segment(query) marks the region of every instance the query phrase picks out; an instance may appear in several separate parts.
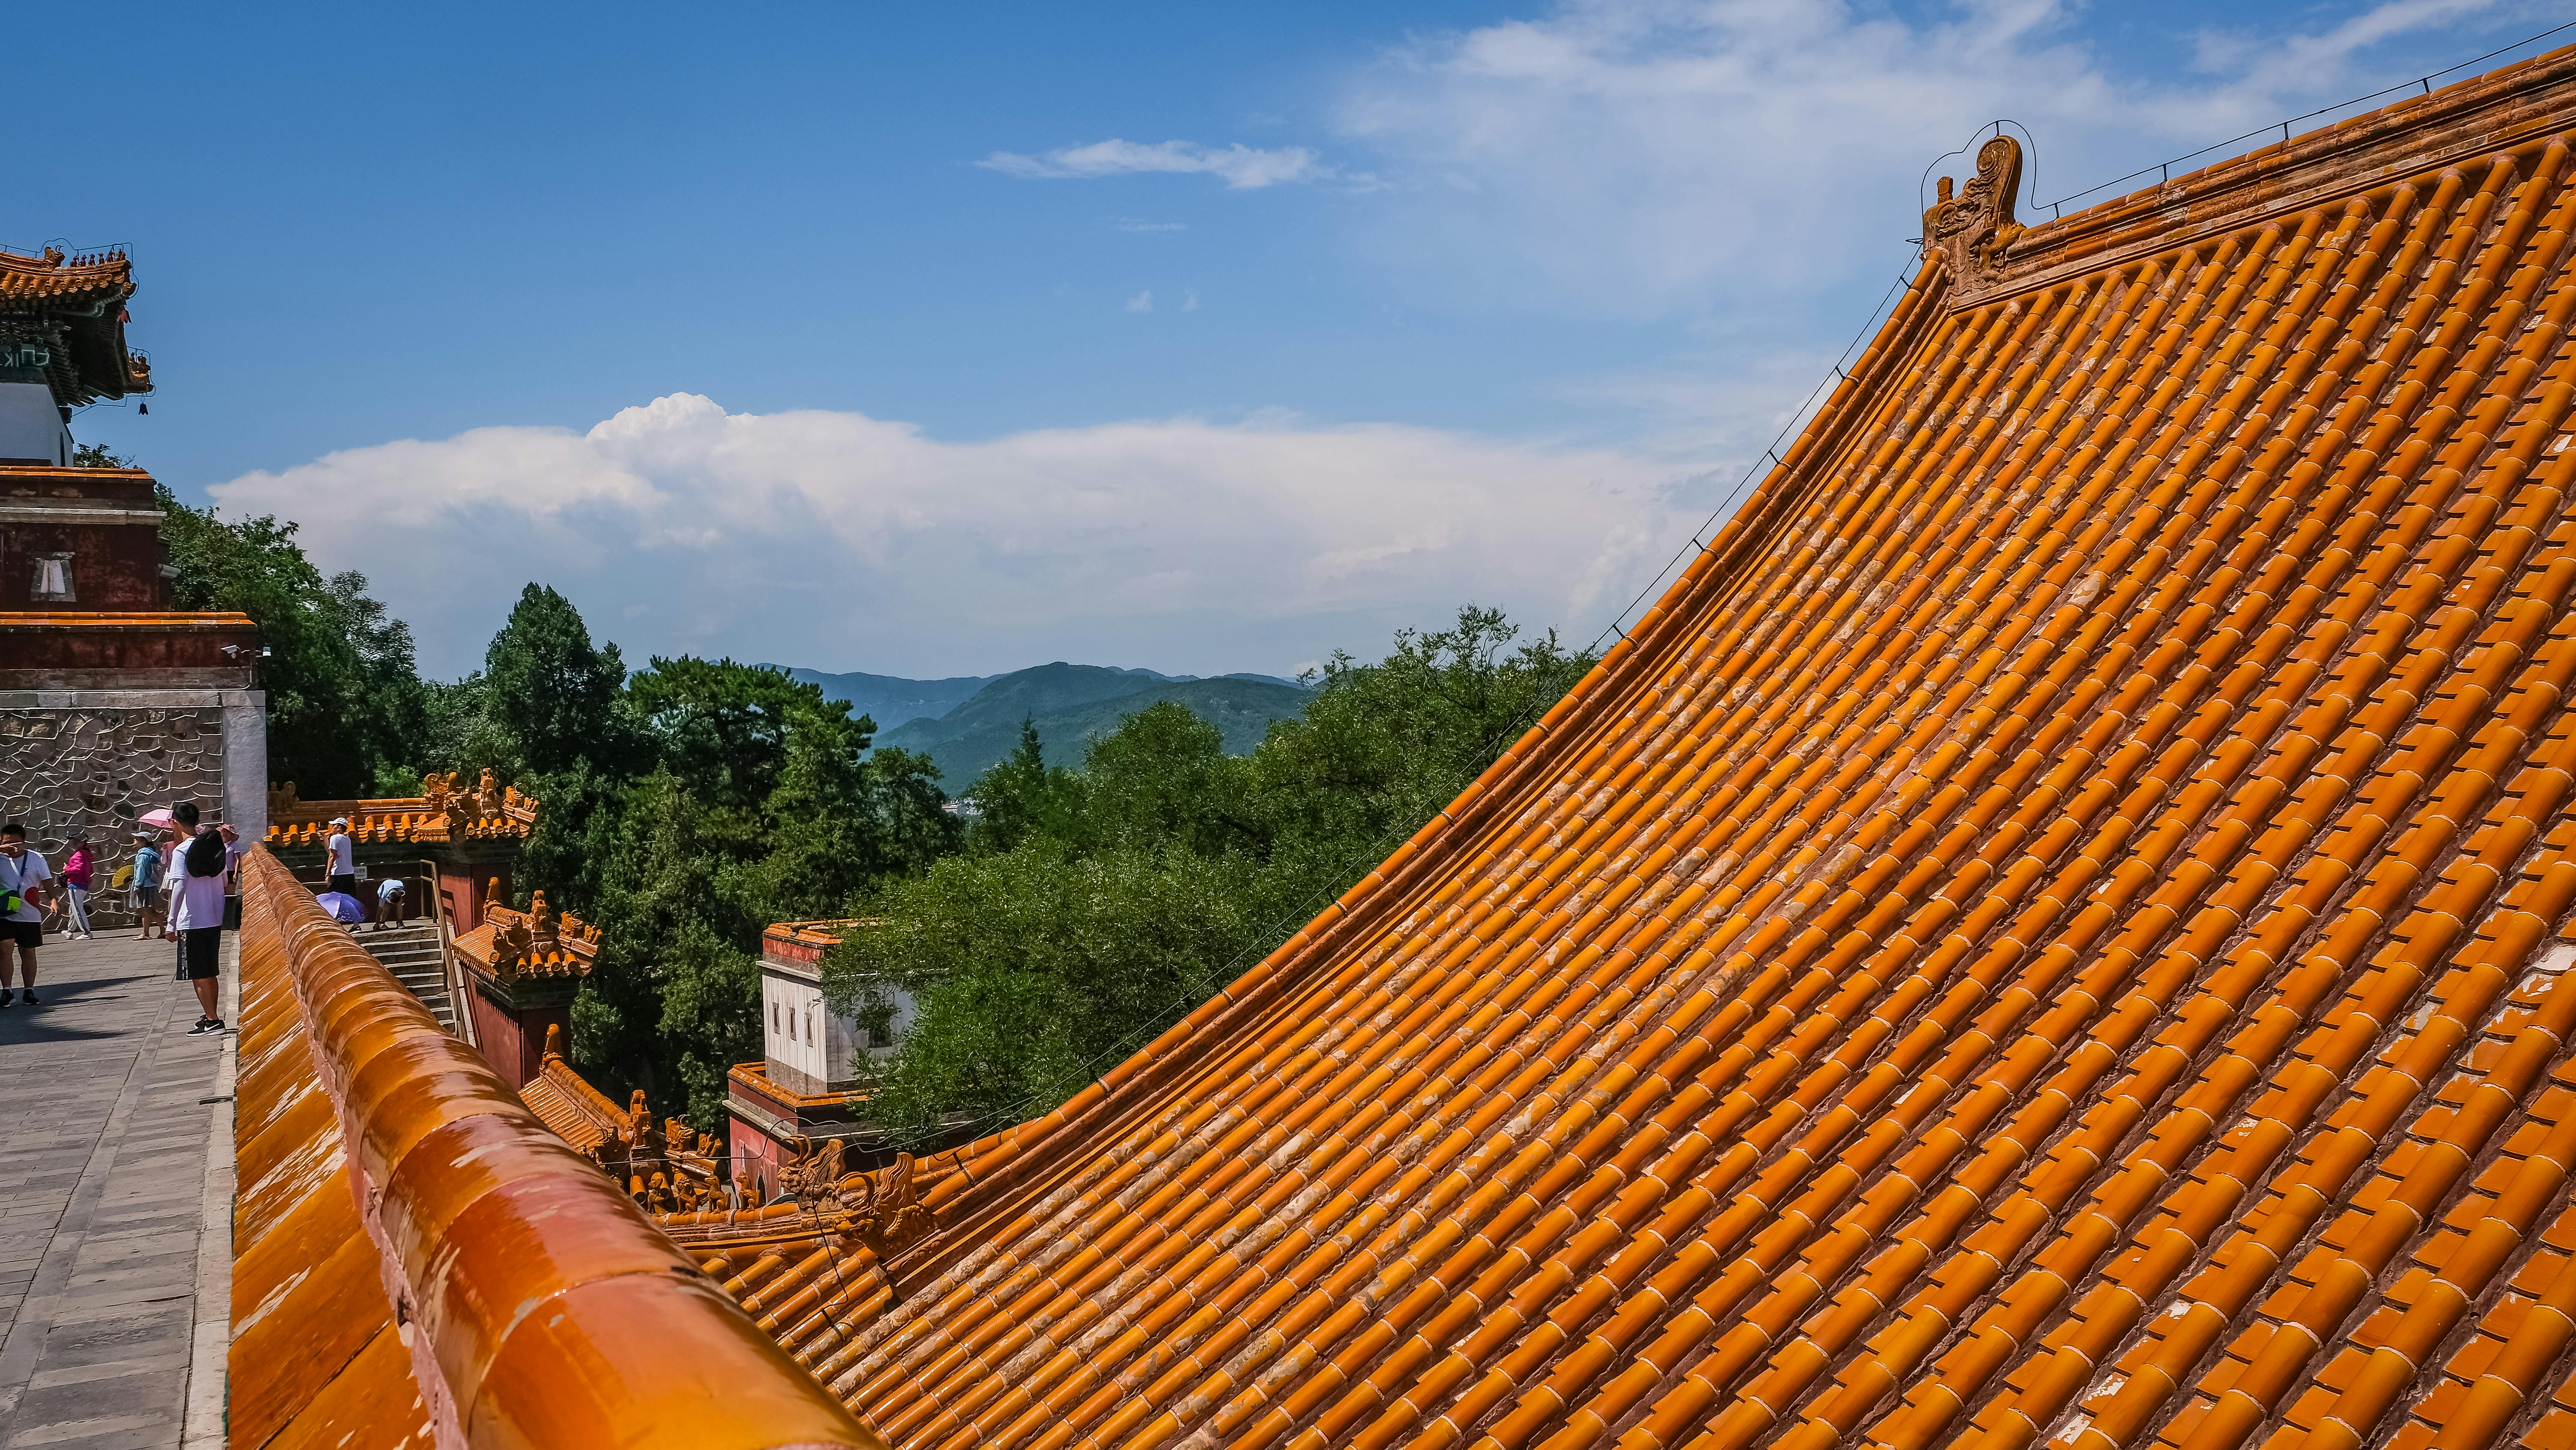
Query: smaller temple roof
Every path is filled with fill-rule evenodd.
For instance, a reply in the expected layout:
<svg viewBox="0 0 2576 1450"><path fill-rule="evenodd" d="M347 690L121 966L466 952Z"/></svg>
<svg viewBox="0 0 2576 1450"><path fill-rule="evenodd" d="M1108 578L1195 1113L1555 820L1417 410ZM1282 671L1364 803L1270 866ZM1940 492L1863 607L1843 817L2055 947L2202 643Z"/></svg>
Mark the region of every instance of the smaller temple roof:
<svg viewBox="0 0 2576 1450"><path fill-rule="evenodd" d="M818 971L820 960L825 951L845 939L856 929L880 924L878 918L844 918L778 922L764 929L761 947L764 961L799 969L808 974Z"/></svg>
<svg viewBox="0 0 2576 1450"><path fill-rule="evenodd" d="M771 1100L782 1109L792 1111L805 1108L842 1106L867 1100L868 1094L862 1088L814 1094L800 1093L781 1084L769 1075L765 1059L733 1064L728 1074L729 1079L741 1084L758 1095Z"/></svg>
<svg viewBox="0 0 2576 1450"><path fill-rule="evenodd" d="M827 949L841 941L855 928L876 924L877 918L843 918L780 922L771 925L763 932L764 944L775 941Z"/></svg>
<svg viewBox="0 0 2576 1450"><path fill-rule="evenodd" d="M492 770L484 769L477 790L457 790L455 773L425 775L422 794L418 797L300 801L291 781L270 790L266 843L273 849L318 848L324 845L332 819L347 817L352 837L361 844L389 842L422 843L524 839L537 819L538 802L514 787L498 787Z"/></svg>
<svg viewBox="0 0 2576 1450"><path fill-rule="evenodd" d="M499 902L497 878L493 879L493 895L483 904L481 925L454 938L454 951L480 974L506 983L523 978L576 978L588 975L597 951L600 929L568 913L559 915L547 904L543 890L534 893L529 911L521 912Z"/></svg>
<svg viewBox="0 0 2576 1450"><path fill-rule="evenodd" d="M130 264L122 250L70 255L50 245L37 255L0 251L0 315L26 320L1 340L18 340L40 349L41 366L58 403L70 406L152 390L149 357L129 351L125 345L126 301L135 291Z"/></svg>
<svg viewBox="0 0 2576 1450"><path fill-rule="evenodd" d="M650 1131L651 1123L641 1090L636 1091L632 1105L623 1109L580 1076L563 1054L560 1025L548 1024L539 1074L520 1088L521 1098L545 1125L583 1154L601 1159L605 1150L621 1160L640 1137Z"/></svg>
<svg viewBox="0 0 2576 1450"><path fill-rule="evenodd" d="M15 303L40 302L56 307L113 300L120 303L134 291L130 262L122 250L70 255L49 246L40 255L28 255L0 250L0 301Z"/></svg>
<svg viewBox="0 0 2576 1450"><path fill-rule="evenodd" d="M561 1025L549 1024L539 1074L519 1089L523 1102L554 1133L608 1174L639 1208L651 1215L690 1213L750 1204L748 1185L729 1192L719 1141L676 1118L665 1118L657 1130L644 1090L636 1089L624 1109L584 1079L564 1055Z"/></svg>

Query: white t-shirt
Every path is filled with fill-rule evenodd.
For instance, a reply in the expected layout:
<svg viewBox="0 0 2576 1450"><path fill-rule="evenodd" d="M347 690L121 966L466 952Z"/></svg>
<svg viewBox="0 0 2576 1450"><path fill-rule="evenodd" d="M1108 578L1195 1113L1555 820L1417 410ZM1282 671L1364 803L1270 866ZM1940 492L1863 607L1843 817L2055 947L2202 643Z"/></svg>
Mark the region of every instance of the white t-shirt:
<svg viewBox="0 0 2576 1450"><path fill-rule="evenodd" d="M334 875L354 875L355 869L353 840L344 832L336 832L329 837L327 844L330 858L330 873Z"/></svg>
<svg viewBox="0 0 2576 1450"><path fill-rule="evenodd" d="M14 921L35 922L42 919L41 913L32 903L23 901L28 885L51 880L52 874L41 854L30 848L14 860L0 853L0 891L14 892L22 896L22 906L7 918Z"/></svg>
<svg viewBox="0 0 2576 1450"><path fill-rule="evenodd" d="M402 877L386 877L381 881L377 892L381 903L389 903L404 895L406 889Z"/></svg>
<svg viewBox="0 0 2576 1450"><path fill-rule="evenodd" d="M238 843L226 844L224 870L212 876L191 876L186 865L187 843L183 843L173 851L165 875L171 901L169 930L182 930L221 926L224 919L225 884L242 851Z"/></svg>

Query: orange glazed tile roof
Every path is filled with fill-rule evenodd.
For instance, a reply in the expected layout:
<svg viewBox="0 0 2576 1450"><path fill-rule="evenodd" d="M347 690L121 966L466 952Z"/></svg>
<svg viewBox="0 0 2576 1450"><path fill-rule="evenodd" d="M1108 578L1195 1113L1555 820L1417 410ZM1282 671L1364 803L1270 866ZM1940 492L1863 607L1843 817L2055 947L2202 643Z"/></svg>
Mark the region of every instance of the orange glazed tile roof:
<svg viewBox="0 0 2576 1450"><path fill-rule="evenodd" d="M530 911L523 912L500 904L497 878L493 880L493 895L483 904L481 925L454 938L454 950L474 971L507 982L523 977L581 977L589 974L597 953L600 929L571 914L556 915L547 905L543 891L533 893Z"/></svg>
<svg viewBox="0 0 2576 1450"><path fill-rule="evenodd" d="M39 317L57 324L45 369L58 403L73 405L152 390L149 357L126 349L124 303L135 291L130 263L121 249L70 256L48 245L39 256L0 251L0 314Z"/></svg>
<svg viewBox="0 0 2576 1450"><path fill-rule="evenodd" d="M855 928L876 925L879 918L837 918L773 923L764 929L764 940L817 948L826 948L838 944Z"/></svg>
<svg viewBox="0 0 2576 1450"><path fill-rule="evenodd" d="M356 843L449 843L476 840L515 840L529 836L536 820L538 801L512 787L498 787L489 769L485 769L478 790L458 790L455 772L424 777L422 797L301 801L291 781L270 790L266 844L275 849L321 849L327 843L332 819L346 818Z"/></svg>
<svg viewBox="0 0 2576 1450"><path fill-rule="evenodd" d="M0 628L12 630L44 630L57 629L90 632L109 630L237 629L256 630L256 624L248 615L236 612L93 612L89 613L12 611L0 613Z"/></svg>
<svg viewBox="0 0 2576 1450"><path fill-rule="evenodd" d="M520 1088L522 1101L546 1126L586 1156L599 1161L604 1147L620 1160L626 1156L623 1150L651 1128L650 1114L640 1114L642 1093L633 1107L623 1108L582 1078L563 1055L560 1025L548 1024L538 1075Z"/></svg>
<svg viewBox="0 0 2576 1450"><path fill-rule="evenodd" d="M34 303L56 308L85 303L125 300L134 290L130 262L121 250L71 255L49 247L42 255L32 256L0 250L0 303L24 305Z"/></svg>
<svg viewBox="0 0 2576 1450"><path fill-rule="evenodd" d="M1927 218L1925 266L1861 363L1725 530L1595 672L1417 838L1225 993L1049 1116L920 1166L925 1236L858 1251L811 1238L768 1257L790 1300L761 1322L892 1442L907 1447L1664 1447L2563 1446L2576 1442L2576 1079L2574 719L2561 706L2576 671L2576 452L2567 445L2576 390L2576 52L2559 52L2042 226L2015 220L2009 140Z"/></svg>
<svg viewBox="0 0 2576 1450"><path fill-rule="evenodd" d="M544 1127L469 1047L445 1033L416 998L342 930L264 849L245 859L233 1328L229 1365L228 1445L235 1446L879 1446L597 1170Z"/></svg>

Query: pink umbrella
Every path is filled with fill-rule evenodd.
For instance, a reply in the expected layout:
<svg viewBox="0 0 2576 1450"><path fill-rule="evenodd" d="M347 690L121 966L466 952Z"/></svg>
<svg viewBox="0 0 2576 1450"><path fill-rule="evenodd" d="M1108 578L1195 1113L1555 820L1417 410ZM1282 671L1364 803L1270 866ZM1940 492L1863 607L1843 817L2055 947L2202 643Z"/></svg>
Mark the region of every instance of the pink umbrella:
<svg viewBox="0 0 2576 1450"><path fill-rule="evenodd" d="M154 808L137 818L138 825L149 827L172 828L176 825L170 808Z"/></svg>

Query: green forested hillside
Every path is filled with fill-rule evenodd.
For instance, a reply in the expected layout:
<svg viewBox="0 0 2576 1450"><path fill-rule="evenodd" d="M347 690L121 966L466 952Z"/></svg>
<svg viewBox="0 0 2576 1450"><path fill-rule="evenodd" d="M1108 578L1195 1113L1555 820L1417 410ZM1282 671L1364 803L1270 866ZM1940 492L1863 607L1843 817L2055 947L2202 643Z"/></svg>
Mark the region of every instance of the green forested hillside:
<svg viewBox="0 0 2576 1450"><path fill-rule="evenodd" d="M869 716L882 732L918 719L935 719L962 704L997 677L953 677L938 679L915 679L856 672L833 674L805 668L772 665L762 667L784 669L793 679L817 685L825 699L845 701L851 704L853 716Z"/></svg>
<svg viewBox="0 0 2576 1450"><path fill-rule="evenodd" d="M873 920L826 956L826 989L841 1009L888 1024L900 991L918 1011L892 1059L871 1066L870 1112L880 1125L915 1147L944 1142L958 1112L975 1116L976 1131L1023 1120L1058 1102L1234 979L1429 820L1595 662L1547 636L1521 644L1499 611L1468 607L1449 630L1398 632L1391 652L1372 664L1336 652L1308 690L1239 679L1183 682L1086 707L1114 727L1077 749L1044 746L1012 725L1012 750L987 772L943 786L979 806L962 851L868 886L844 913ZM1303 707L1245 752L1182 700L1246 703L1285 690ZM1081 728L1065 711L1057 728Z"/></svg>
<svg viewBox="0 0 2576 1450"><path fill-rule="evenodd" d="M877 742L927 756L939 766L944 785L955 794L1016 747L1023 719L1034 723L1045 749L1057 758L1079 758L1088 741L1115 730L1123 719L1163 700L1179 703L1217 728L1227 754L1246 754L1259 743L1272 720L1296 718L1304 709L1310 692L1275 680L1244 677L1169 681L1146 672L1057 663L1002 676L939 720L920 720L880 734Z"/></svg>

